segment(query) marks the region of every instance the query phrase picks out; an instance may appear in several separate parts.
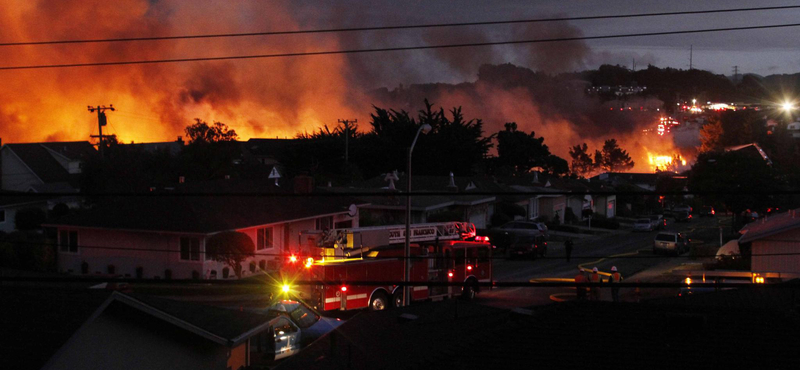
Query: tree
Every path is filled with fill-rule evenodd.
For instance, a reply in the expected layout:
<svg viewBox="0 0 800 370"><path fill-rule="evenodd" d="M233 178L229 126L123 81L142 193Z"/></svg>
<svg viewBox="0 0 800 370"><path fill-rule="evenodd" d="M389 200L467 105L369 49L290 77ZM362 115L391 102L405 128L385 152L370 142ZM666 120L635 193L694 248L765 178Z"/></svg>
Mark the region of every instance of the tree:
<svg viewBox="0 0 800 370"><path fill-rule="evenodd" d="M634 161L632 160L627 152L619 147L615 139L609 139L605 141L602 151L603 152L596 152L596 164L597 162L598 153L600 154L601 161L599 161L599 164L602 169L608 172L616 172L633 169L634 165Z"/></svg>
<svg viewBox="0 0 800 370"><path fill-rule="evenodd" d="M219 122L215 122L210 126L205 122L195 117L195 123L185 128L185 132L189 138L189 144L211 143L237 140L238 136L234 130L230 129L223 123Z"/></svg>
<svg viewBox="0 0 800 370"><path fill-rule="evenodd" d="M544 172L548 174L560 177L567 175L570 171L568 162L564 159L555 155L551 154L545 158L544 163L541 167Z"/></svg>
<svg viewBox="0 0 800 370"><path fill-rule="evenodd" d="M690 171L688 178L688 189L693 192L704 192L703 198L706 204L723 204L736 215L747 209L755 210L761 212L768 207L772 207L778 205L783 206L778 198L769 193L784 189L784 182L772 167L765 162L762 158L738 151L720 153L701 153Z"/></svg>
<svg viewBox="0 0 800 370"><path fill-rule="evenodd" d="M535 132L531 130L530 134L517 130L517 125L515 122L505 123L505 129L497 133L497 151L498 155L497 160L499 167L512 167L514 174L523 174L528 173L533 167L545 167L547 159L551 154L547 145L543 144L544 138L535 136Z"/></svg>
<svg viewBox="0 0 800 370"><path fill-rule="evenodd" d="M571 166L571 171L576 177L585 178L595 170L596 166L588 152L588 145L584 143L570 148L569 153L572 159Z"/></svg>
<svg viewBox="0 0 800 370"><path fill-rule="evenodd" d="M701 145L699 149L700 153L710 152L714 151L719 152L723 150L722 141L722 136L724 132L722 124L719 118L720 117L712 116L706 124L701 128L700 133Z"/></svg>
<svg viewBox="0 0 800 370"><path fill-rule="evenodd" d="M255 246L251 238L244 233L232 231L218 233L214 235L207 240L206 247L207 256L215 261L224 263L233 269L237 277L241 277L241 262L247 258L254 256L255 250Z"/></svg>

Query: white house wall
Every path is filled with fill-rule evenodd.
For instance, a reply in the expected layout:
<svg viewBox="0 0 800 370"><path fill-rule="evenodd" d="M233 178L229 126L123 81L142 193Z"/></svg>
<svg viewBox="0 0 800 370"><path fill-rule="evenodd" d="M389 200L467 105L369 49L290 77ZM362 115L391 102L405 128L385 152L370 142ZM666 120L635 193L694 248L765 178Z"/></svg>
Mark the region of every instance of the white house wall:
<svg viewBox="0 0 800 370"><path fill-rule="evenodd" d="M752 242L752 271L759 272L800 273L800 255L796 254L800 251L800 229L796 229L791 231L775 235L762 239L757 240Z"/></svg>
<svg viewBox="0 0 800 370"><path fill-rule="evenodd" d="M58 252L58 266L60 271L81 274L81 266L84 261L88 264L90 274L103 274L108 273L108 265L114 265L116 274L136 277L136 267L142 266L144 278L164 277L165 270L171 269L173 279L187 279L192 278L192 272L203 273L203 256L201 252L200 261L188 261L180 260L180 236L193 236L186 235L159 233L93 229L64 228L58 230L78 230L78 253ZM200 251L204 251L204 243L201 235Z"/></svg>

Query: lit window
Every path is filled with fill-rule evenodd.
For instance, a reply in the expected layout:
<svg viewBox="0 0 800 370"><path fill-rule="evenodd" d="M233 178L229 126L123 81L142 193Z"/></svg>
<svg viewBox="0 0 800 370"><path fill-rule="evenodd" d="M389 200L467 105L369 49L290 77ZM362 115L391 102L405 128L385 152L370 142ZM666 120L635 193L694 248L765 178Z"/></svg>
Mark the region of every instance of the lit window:
<svg viewBox="0 0 800 370"><path fill-rule="evenodd" d="M180 240L180 260L187 260L196 261L200 260L200 253L199 238L181 237Z"/></svg>
<svg viewBox="0 0 800 370"><path fill-rule="evenodd" d="M256 248L259 250L271 248L273 247L273 232L272 228L262 228L257 230L257 241Z"/></svg>

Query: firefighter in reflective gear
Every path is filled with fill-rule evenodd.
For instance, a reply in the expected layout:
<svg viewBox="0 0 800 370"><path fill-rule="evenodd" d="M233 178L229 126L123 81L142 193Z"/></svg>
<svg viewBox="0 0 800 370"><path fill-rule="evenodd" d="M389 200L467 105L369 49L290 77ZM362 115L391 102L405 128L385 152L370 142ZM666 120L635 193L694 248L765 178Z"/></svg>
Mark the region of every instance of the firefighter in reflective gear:
<svg viewBox="0 0 800 370"><path fill-rule="evenodd" d="M616 266L612 266L612 272L609 277L608 281L611 286L612 299L615 303L619 301L619 288L618 283L620 283L623 279L621 275L617 270Z"/></svg>
<svg viewBox="0 0 800 370"><path fill-rule="evenodd" d="M592 271L593 271L589 279L591 283L598 283L598 284L602 282L602 280L599 274L598 275L598 271L597 267L594 267ZM590 287L590 300L596 301L599 300L599 287Z"/></svg>
<svg viewBox="0 0 800 370"><path fill-rule="evenodd" d="M578 301L585 301L587 293L587 288L583 286L576 286L576 296ZM586 283L588 280L584 273L583 269L579 268L579 272L574 279L576 284Z"/></svg>

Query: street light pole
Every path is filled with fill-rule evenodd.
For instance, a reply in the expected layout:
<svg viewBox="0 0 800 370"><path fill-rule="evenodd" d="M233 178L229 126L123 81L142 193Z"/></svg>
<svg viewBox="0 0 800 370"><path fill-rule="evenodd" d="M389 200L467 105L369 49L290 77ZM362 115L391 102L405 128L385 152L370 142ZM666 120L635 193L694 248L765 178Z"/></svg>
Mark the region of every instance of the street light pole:
<svg viewBox="0 0 800 370"><path fill-rule="evenodd" d="M406 204L405 233L404 264L404 282L410 282L411 264L410 260L411 256L410 249L410 229L411 207L411 198L410 194L411 190L411 163L413 150L420 133L427 133L431 130L431 126L428 124L423 124L419 128L409 149L408 156ZM411 298L411 288L408 284L403 287L403 305L406 306L410 304Z"/></svg>

